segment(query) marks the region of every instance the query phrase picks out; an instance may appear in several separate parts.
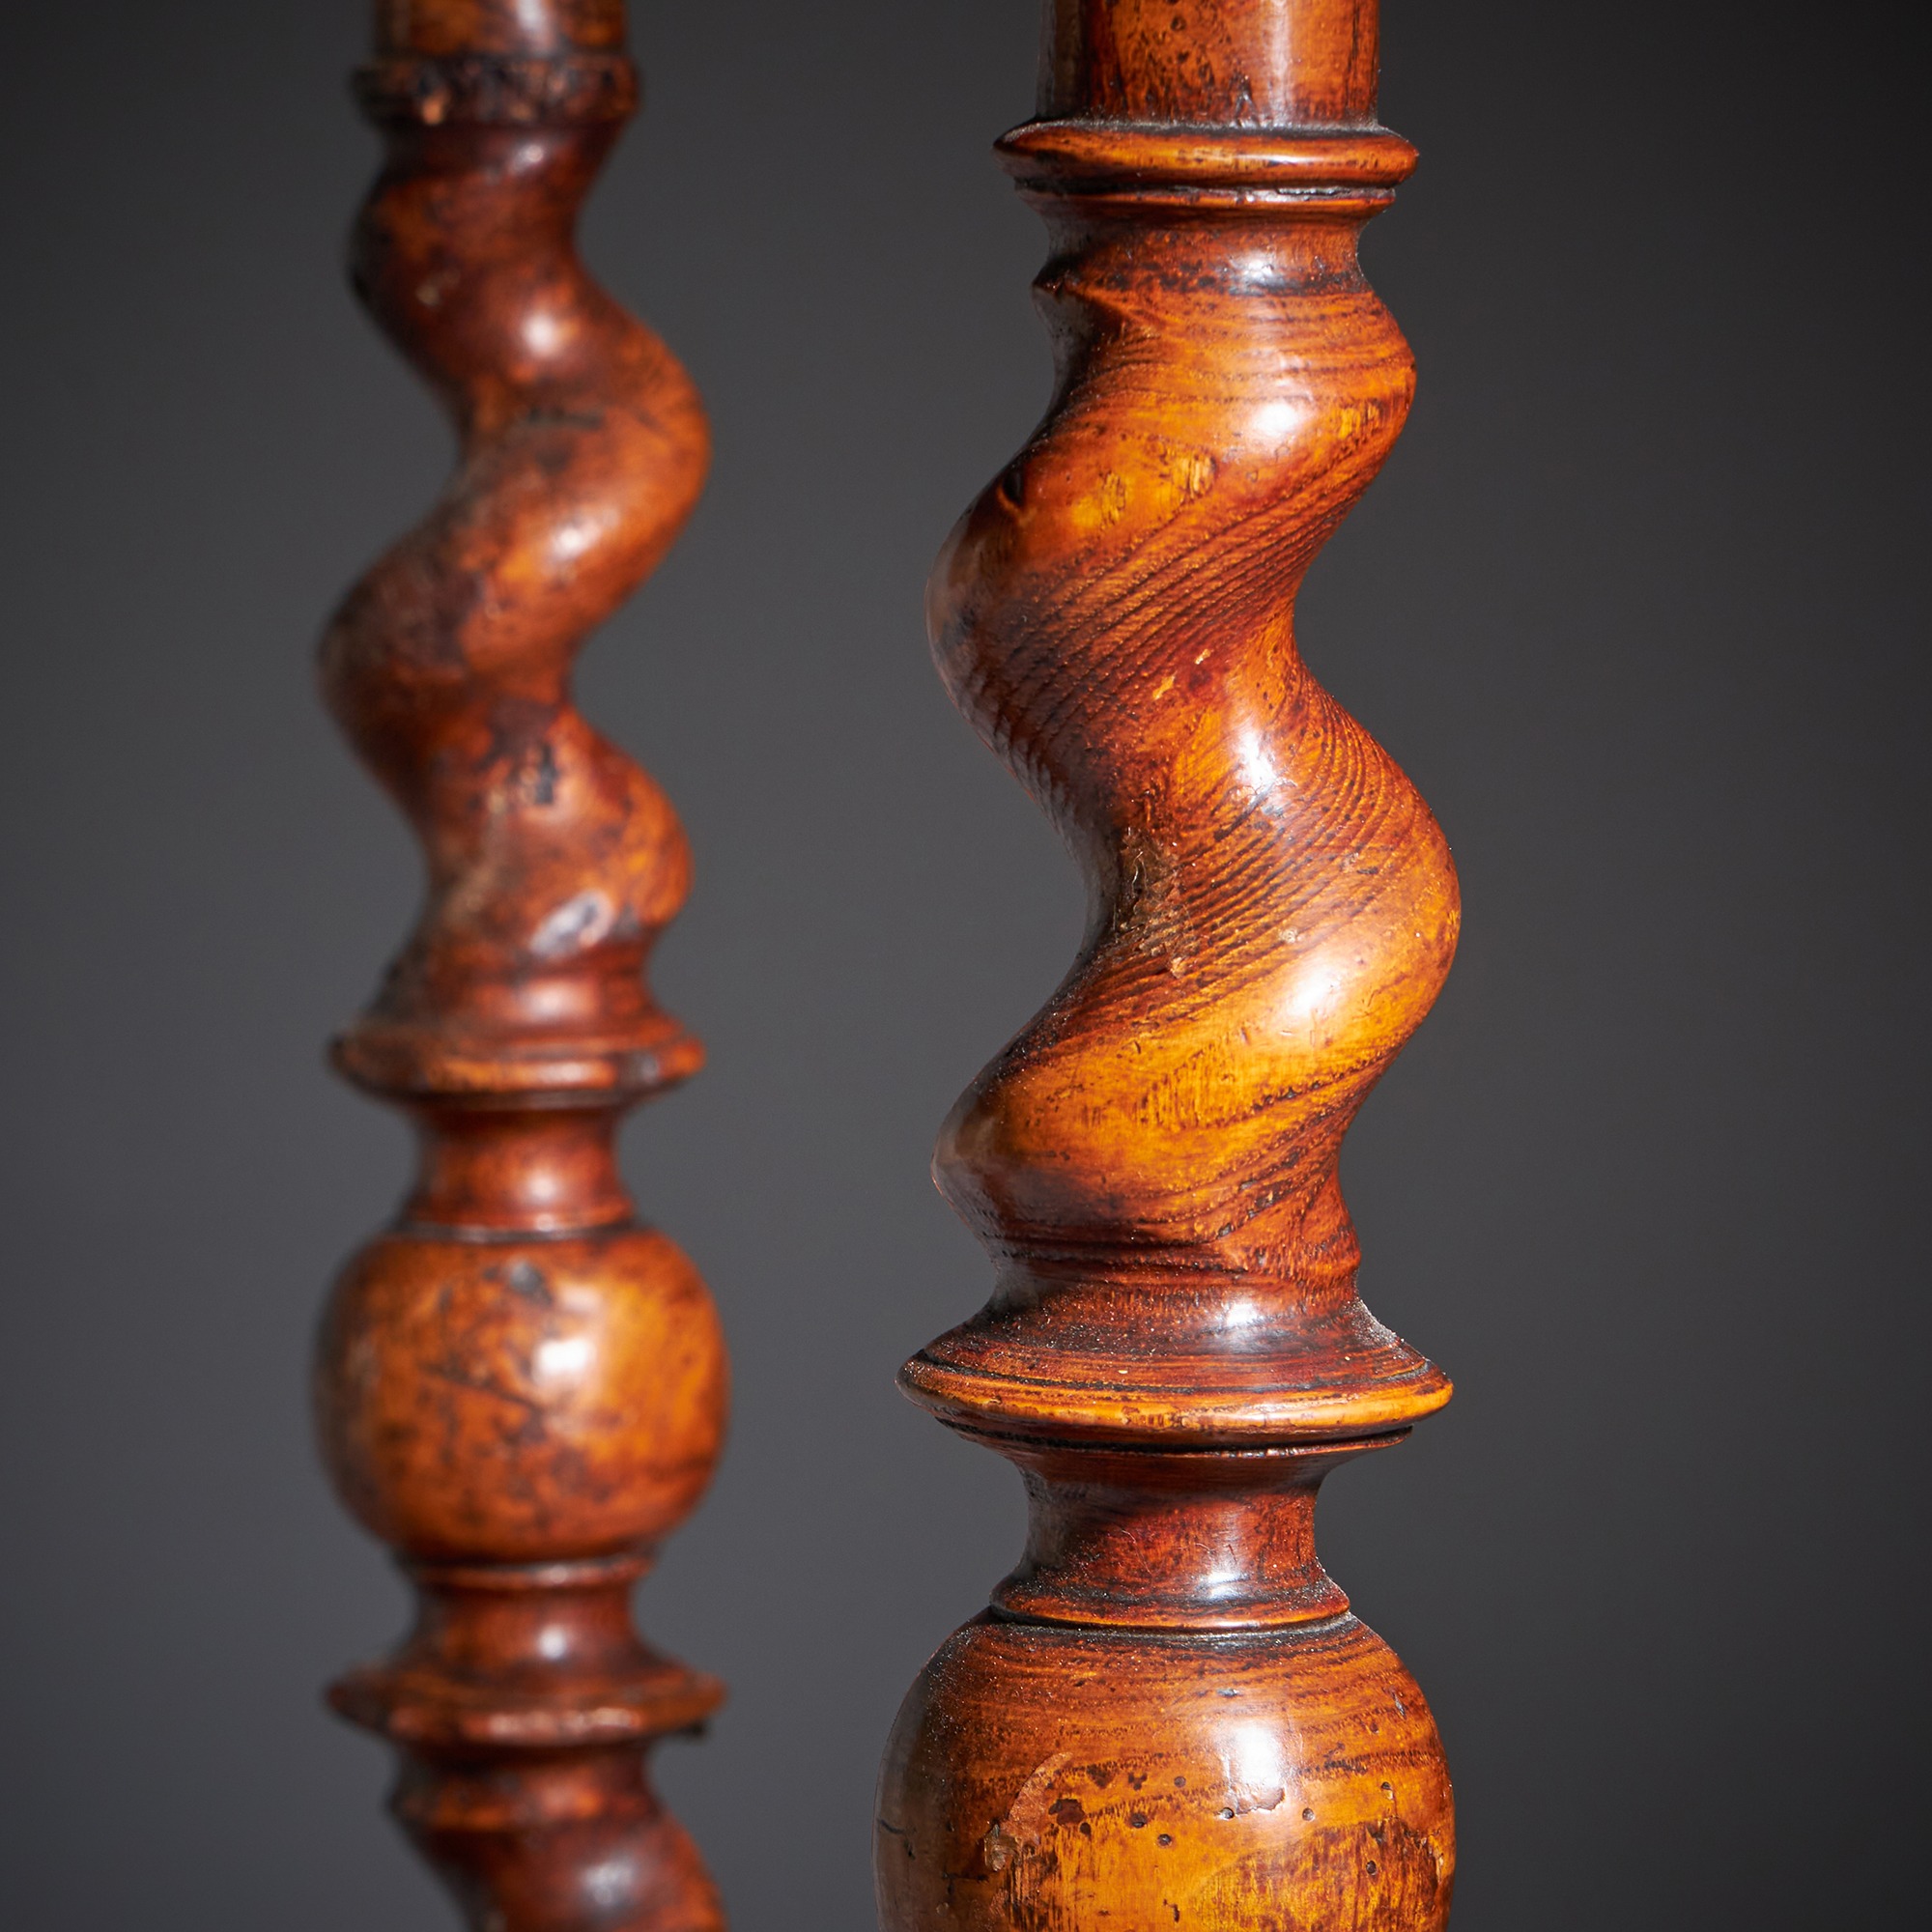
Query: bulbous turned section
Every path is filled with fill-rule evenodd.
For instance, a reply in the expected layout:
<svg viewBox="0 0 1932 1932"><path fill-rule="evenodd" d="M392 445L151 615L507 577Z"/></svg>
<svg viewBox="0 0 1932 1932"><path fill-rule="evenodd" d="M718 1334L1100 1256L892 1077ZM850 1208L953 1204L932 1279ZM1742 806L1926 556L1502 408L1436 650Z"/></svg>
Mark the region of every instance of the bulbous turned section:
<svg viewBox="0 0 1932 1932"><path fill-rule="evenodd" d="M370 1009L336 1043L341 1070L410 1113L421 1143L418 1179L395 1226L348 1263L325 1317L314 1376L318 1433L335 1486L357 1520L398 1552L419 1597L417 1628L391 1657L348 1673L330 1691L336 1709L399 1747L395 1813L480 1932L718 1932L723 1913L694 1846L653 1795L645 1754L659 1739L701 1724L723 1686L647 1647L631 1622L632 1589L708 1482L723 1434L727 1374L716 1314L694 1266L666 1236L638 1224L614 1162L614 1136L625 1110L696 1069L702 1050L652 999L644 976L652 945L689 889L689 852L668 801L573 708L568 676L577 649L660 559L696 498L708 452L702 412L689 382L662 345L595 286L575 254L575 217L637 92L617 0L381 0L376 55L356 82L389 154L356 229L353 267L362 299L448 407L462 439L459 466L438 505L354 587L327 631L321 665L326 699L366 763L410 817L429 860L422 917Z"/></svg>
<svg viewBox="0 0 1932 1932"><path fill-rule="evenodd" d="M1049 9L1038 120L1006 138L1003 157L1048 226L1050 258L1037 285L1058 376L1040 429L952 531L927 590L933 654L954 702L1054 820L1088 880L1091 912L1081 952L1048 1004L962 1095L941 1134L933 1177L995 1263L989 1304L905 1367L913 1398L1023 1469L1032 1521L1025 1559L921 1676L899 1719L881 1782L875 1859L885 1929L1330 1926L1436 1932L1454 1886L1453 1813L1439 1741L1415 1686L1319 1563L1313 1530L1316 1487L1337 1461L1394 1442L1449 1398L1448 1379L1364 1307L1338 1166L1343 1134L1444 982L1458 935L1457 879L1441 831L1396 764L1314 679L1295 646L1293 600L1312 559L1379 468L1401 429L1414 385L1409 351L1358 267L1357 239L1415 159L1374 117L1374 0L1236 0L1207 11L1119 0L1057 0Z"/></svg>
<svg viewBox="0 0 1932 1932"><path fill-rule="evenodd" d="M653 1548L687 1514L707 1484L721 1442L726 1380L723 1342L710 1297L688 1259L657 1231L630 1227L582 1238L452 1240L445 1235L400 1233L382 1237L348 1264L328 1306L318 1352L318 1433L342 1499L372 1533L412 1558L535 1564Z"/></svg>
<svg viewBox="0 0 1932 1932"><path fill-rule="evenodd" d="M998 1932L1016 1927L1208 1926L1219 1932L1437 1927L1446 1920L1454 1865L1451 1803L1440 1745L1421 1692L1387 1645L1346 1614L1302 1634L1144 1634L1124 1645L1115 1633L1002 1620L988 1614L943 1644L902 1708L888 1746L877 1805L876 1870L881 1925Z"/></svg>

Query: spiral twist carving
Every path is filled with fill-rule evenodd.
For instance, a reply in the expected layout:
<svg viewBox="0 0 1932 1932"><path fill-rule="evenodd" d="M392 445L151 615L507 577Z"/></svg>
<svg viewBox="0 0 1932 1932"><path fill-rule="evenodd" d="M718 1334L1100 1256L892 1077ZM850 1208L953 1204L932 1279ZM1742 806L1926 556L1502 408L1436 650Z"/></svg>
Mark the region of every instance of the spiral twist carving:
<svg viewBox="0 0 1932 1932"><path fill-rule="evenodd" d="M954 701L1054 820L1089 879L1091 915L1081 954L1050 1002L961 1097L941 1136L934 1178L995 1261L992 1301L906 1367L914 1398L1021 1465L1033 1509L1028 1549L984 1616L944 1645L901 1711L882 1777L876 1868L886 1927L1139 1925L1438 1927L1447 1916L1455 1858L1447 1773L1421 1692L1321 1567L1312 1540L1316 1486L1340 1460L1397 1439L1450 1394L1442 1374L1370 1316L1356 1291L1357 1245L1336 1177L1342 1135L1443 983L1458 933L1456 876L1441 833L1404 774L1314 680L1294 644L1293 597L1312 559L1393 446L1412 394L1412 359L1356 262L1358 233L1413 165L1412 150L1374 122L1374 0L1237 0L1206 15L1129 0L1062 0L1050 9L1040 116L1001 144L1005 161L1048 225L1051 259L1037 284L1059 377L1043 426L952 532L927 593L935 659Z"/></svg>
<svg viewBox="0 0 1932 1932"><path fill-rule="evenodd" d="M702 1049L653 1002L643 978L652 943L686 896L690 867L682 830L659 788L573 708L568 676L578 647L657 564L696 499L707 458L707 431L693 386L661 344L590 280L574 249L576 213L637 95L619 0L383 0L376 55L356 86L389 151L355 234L357 293L454 415L462 458L438 505L351 590L326 635L321 667L326 699L364 760L413 823L429 861L425 909L372 1007L336 1044L341 1070L415 1120L422 1165L397 1226L349 1263L324 1320L315 1388L323 1451L349 1508L398 1551L421 1597L417 1628L393 1658L349 1674L330 1693L339 1711L402 1747L396 1812L482 1932L711 1932L723 1919L696 1850L651 1791L644 1753L659 1737L701 1723L722 1687L645 1647L630 1623L630 1590L708 1481L723 1429L725 1361L710 1298L688 1260L636 1217L614 1164L622 1113L697 1068Z"/></svg>

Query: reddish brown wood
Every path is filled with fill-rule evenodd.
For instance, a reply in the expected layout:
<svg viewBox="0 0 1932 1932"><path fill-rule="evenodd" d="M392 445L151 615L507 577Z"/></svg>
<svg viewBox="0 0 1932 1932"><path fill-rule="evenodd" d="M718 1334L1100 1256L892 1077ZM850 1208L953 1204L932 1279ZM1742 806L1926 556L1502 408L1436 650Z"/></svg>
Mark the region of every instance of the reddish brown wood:
<svg viewBox="0 0 1932 1932"><path fill-rule="evenodd" d="M1026 1555L982 1614L942 1646L902 1708L882 1773L874 1855L885 1932L1147 1932L1158 1926L1422 1932L1447 1919L1455 1861L1450 1784L1427 1704L1389 1648L1354 1617L1313 1548L1316 1488L1338 1462L1395 1441L1449 1397L1447 1378L1370 1315L1356 1293L1357 1247L1336 1177L1343 1131L1441 986L1458 932L1456 878L1442 836L1400 770L1315 682L1294 647L1293 597L1310 561L1394 443L1413 388L1407 348L1357 267L1357 235L1412 166L1412 151L1375 123L1376 0L1058 0L1049 7L1038 118L1003 142L1004 159L1048 225L1051 258L1037 284L1060 372L1047 421L954 529L928 590L934 655L956 703L1053 818L1089 875L1093 911L1084 950L1051 1002L961 1098L939 1143L935 1178L995 1262L993 1299L903 1372L915 1400L1021 1466L1033 1516Z"/></svg>
<svg viewBox="0 0 1932 1932"><path fill-rule="evenodd" d="M348 1077L410 1112L423 1150L417 1182L395 1226L348 1264L325 1317L315 1378L321 1443L344 1501L402 1560L421 1598L417 1628L392 1658L348 1674L330 1692L337 1709L400 1747L395 1811L481 1932L710 1932L723 1918L696 1849L652 1794L645 1754L659 1738L701 1723L722 1687L645 1647L630 1623L630 1590L706 1484L723 1432L726 1366L712 1303L689 1261L636 1216L613 1161L623 1113L697 1068L702 1049L652 1001L642 976L653 941L687 893L684 836L659 789L572 708L567 679L577 647L658 562L696 500L707 459L706 425L692 386L664 347L589 280L574 251L576 213L637 96L620 0L381 0L375 55L357 84L389 154L355 232L356 289L455 416L462 460L439 505L351 591L326 637L322 681L333 714L418 832L429 859L425 910L374 1004L336 1045Z"/></svg>

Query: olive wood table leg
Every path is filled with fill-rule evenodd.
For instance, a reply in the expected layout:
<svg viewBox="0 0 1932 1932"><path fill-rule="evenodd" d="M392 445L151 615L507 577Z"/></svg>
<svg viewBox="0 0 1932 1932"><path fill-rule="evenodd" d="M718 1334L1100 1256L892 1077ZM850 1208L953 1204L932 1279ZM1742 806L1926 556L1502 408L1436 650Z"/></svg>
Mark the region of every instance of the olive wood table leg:
<svg viewBox="0 0 1932 1932"><path fill-rule="evenodd" d="M439 503L351 589L325 638L321 676L329 709L426 848L426 905L369 1010L336 1042L335 1064L356 1085L407 1111L420 1136L420 1170L397 1222L348 1263L324 1316L314 1385L322 1449L346 1506L397 1552L420 1599L415 1630L393 1655L336 1683L333 1705L399 1748L395 1813L479 1932L714 1932L723 1917L696 1848L653 1794L645 1759L655 1741L701 1723L723 1687L646 1647L631 1625L631 1589L705 1487L721 1442L727 1369L711 1299L689 1260L636 1214L615 1167L614 1137L625 1111L696 1070L701 1047L652 1002L643 974L654 940L686 896L690 863L682 830L660 789L572 707L569 669L580 643L657 565L698 496L709 447L699 400L668 352L588 277L574 247L576 213L638 97L620 0L379 0L375 54L355 81L388 154L354 236L356 292L455 418L461 459Z"/></svg>
<svg viewBox="0 0 1932 1932"><path fill-rule="evenodd" d="M877 1805L875 1882L885 1932L1436 1929L1449 1911L1455 1859L1450 1783L1434 1722L1416 1684L1321 1567L1312 1534L1317 1487L1338 1463L1395 1442L1450 1396L1444 1375L1373 1318L1356 1293L1357 1246L1336 1176L1343 1132L1443 984L1459 929L1456 877L1442 834L1398 767L1316 682L1295 648L1294 593L1312 559L1389 452L1413 391L1407 347L1357 266L1358 234L1413 166L1413 151L1376 122L1376 0L1050 0L1037 117L1005 138L1000 153L1050 235L1037 293L1059 370L1047 418L948 540L927 592L933 653L953 700L1061 830L1089 879L1091 915L1082 952L1044 1009L970 1087L945 1126L933 1171L995 1265L988 1306L915 1357L902 1376L915 1401L1020 1466L1032 1510L1026 1552L984 1612L943 1644L906 1699L888 1747Z"/></svg>

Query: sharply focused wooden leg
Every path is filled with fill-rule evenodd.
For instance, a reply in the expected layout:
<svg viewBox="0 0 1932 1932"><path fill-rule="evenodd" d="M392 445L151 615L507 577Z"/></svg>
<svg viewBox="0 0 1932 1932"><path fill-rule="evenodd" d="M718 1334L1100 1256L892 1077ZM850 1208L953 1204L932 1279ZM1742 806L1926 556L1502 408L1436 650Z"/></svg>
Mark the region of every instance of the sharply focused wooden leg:
<svg viewBox="0 0 1932 1932"><path fill-rule="evenodd" d="M353 588L327 634L322 675L330 709L424 841L429 881L422 918L371 1008L336 1045L350 1079L410 1112L421 1136L421 1171L397 1224L352 1260L334 1290L321 1336L315 1388L322 1444L344 1501L400 1555L421 1600L416 1630L395 1654L334 1687L336 1708L400 1747L396 1813L481 1932L706 1932L723 1921L694 1846L653 1796L644 1760L655 1740L701 1721L722 1687L644 1647L630 1623L630 1589L706 1485L724 1427L725 1358L707 1291L678 1248L636 1219L613 1161L623 1113L698 1067L701 1048L652 1002L642 976L653 941L685 897L690 861L677 820L657 787L572 708L568 672L579 643L653 569L696 499L708 440L696 395L665 348L588 279L574 251L576 213L637 96L620 0L381 0L376 53L357 84L389 152L355 233L357 292L454 414L462 460L440 502Z"/></svg>
<svg viewBox="0 0 1932 1932"><path fill-rule="evenodd" d="M875 1857L885 1932L1144 1932L1173 1924L1211 1932L1419 1932L1445 1922L1455 1868L1451 1791L1433 1719L1412 1679L1321 1568L1312 1538L1317 1486L1339 1461L1393 1442L1449 1397L1446 1378L1371 1317L1355 1291L1357 1248L1336 1178L1344 1130L1440 989L1457 938L1457 882L1443 838L1403 773L1316 683L1295 649L1293 598L1310 561L1393 445L1413 388L1407 348L1357 268L1357 235L1413 165L1412 151L1375 122L1376 0L1053 0L1039 115L1002 143L1004 157L1051 236L1038 292L1060 370L1047 421L954 529L928 590L933 652L954 700L1061 828L1092 883L1086 946L1050 1003L958 1102L934 1162L939 1186L993 1257L994 1297L903 1372L915 1400L1020 1465L1033 1510L1027 1552L984 1613L943 1644L903 1706L881 1776Z"/></svg>

